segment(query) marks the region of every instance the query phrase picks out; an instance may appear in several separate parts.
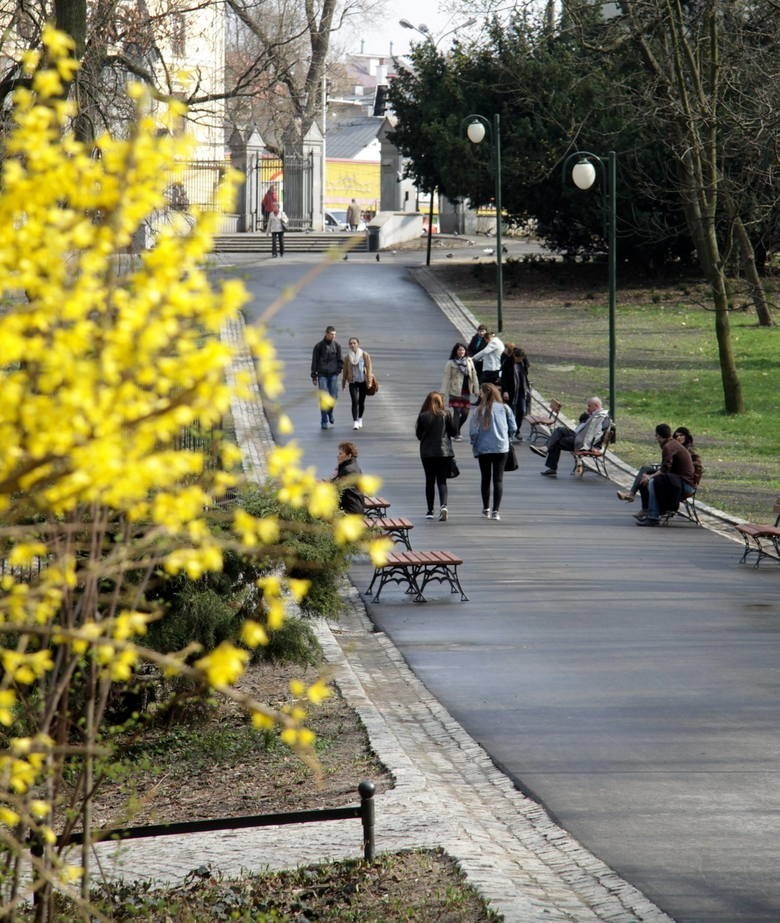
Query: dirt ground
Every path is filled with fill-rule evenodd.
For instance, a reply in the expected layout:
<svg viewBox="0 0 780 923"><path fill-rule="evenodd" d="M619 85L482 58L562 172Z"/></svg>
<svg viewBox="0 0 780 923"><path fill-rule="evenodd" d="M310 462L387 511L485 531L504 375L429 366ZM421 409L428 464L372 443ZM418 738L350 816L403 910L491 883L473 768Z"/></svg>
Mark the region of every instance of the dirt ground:
<svg viewBox="0 0 780 923"><path fill-rule="evenodd" d="M373 781L379 793L392 786L392 777L372 754L363 725L335 689L335 694L319 706L312 708L310 725L318 737L317 751L322 773L316 774L285 747L275 741L267 749L261 734L245 734L247 719L236 706L223 702L205 720L203 744L211 750L207 755L192 747L188 735L158 731L149 738L146 758L139 761L138 770L125 783L108 785L98 792L94 807L95 822L101 825L126 816L129 799L133 809L132 824L158 823L341 806L358 802L357 786L364 778ZM238 685L240 689L276 707L289 700L288 683L293 678L313 681L317 670L288 665L262 664L250 667ZM229 731L235 731L239 741L232 740ZM250 746L254 735L258 746Z"/></svg>

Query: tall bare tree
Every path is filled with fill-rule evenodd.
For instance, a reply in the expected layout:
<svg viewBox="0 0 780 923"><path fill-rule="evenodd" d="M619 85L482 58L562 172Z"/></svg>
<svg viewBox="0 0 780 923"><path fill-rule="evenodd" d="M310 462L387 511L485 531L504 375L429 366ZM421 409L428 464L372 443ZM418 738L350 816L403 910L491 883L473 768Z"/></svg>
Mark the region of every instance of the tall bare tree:
<svg viewBox="0 0 780 923"><path fill-rule="evenodd" d="M736 74L738 61L723 59L732 16L750 16L755 5L747 1L724 3L720 0L620 0L621 15L610 22L603 47L608 52L610 43L631 41L636 45L649 78L644 88L644 104L652 108L655 119L665 127L667 142L676 155L678 188L690 233L695 243L700 264L711 289L725 407L727 413L743 412L744 402L730 333L729 314L730 301L726 269L727 263L720 223L729 203L723 201L725 155L724 144L734 123L727 116L729 99L733 97L733 88L740 82ZM573 21L592 5L585 0L564 0L564 6ZM734 212L733 227L740 215ZM730 198L732 210L737 198Z"/></svg>

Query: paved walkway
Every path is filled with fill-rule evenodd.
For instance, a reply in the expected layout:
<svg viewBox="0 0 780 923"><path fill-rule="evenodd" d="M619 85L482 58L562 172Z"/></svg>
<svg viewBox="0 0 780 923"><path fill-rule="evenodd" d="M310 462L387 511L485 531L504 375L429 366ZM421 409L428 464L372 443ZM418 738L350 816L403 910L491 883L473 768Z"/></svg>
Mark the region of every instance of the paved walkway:
<svg viewBox="0 0 780 923"><path fill-rule="evenodd" d="M416 678L386 635L373 629L357 591L349 587L347 613L333 626L319 622L317 633L344 697L362 718L375 753L395 777L395 788L377 797L377 850L440 846L459 863L467 878L508 923L585 923L589 921L657 923L671 919L557 825L538 804L520 793ZM191 869L208 863L228 876L246 870L276 869L361 854L360 823L350 821L285 828L248 830L98 845L102 868L109 875L169 882L181 880ZM263 478L265 452L273 440L260 405L241 402L234 406L235 427L251 477ZM441 292L437 296L445 309L457 312L461 309ZM225 332L236 344L241 342L240 324ZM237 360L238 367L252 365L245 354ZM473 324L464 314L461 322Z"/></svg>

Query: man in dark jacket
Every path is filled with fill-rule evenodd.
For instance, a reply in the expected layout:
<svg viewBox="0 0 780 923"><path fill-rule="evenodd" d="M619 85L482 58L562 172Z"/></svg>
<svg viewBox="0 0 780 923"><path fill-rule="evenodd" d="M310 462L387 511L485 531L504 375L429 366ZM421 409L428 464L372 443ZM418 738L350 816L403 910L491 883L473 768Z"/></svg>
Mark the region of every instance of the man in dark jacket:
<svg viewBox="0 0 780 923"><path fill-rule="evenodd" d="M520 434L520 428L530 401L530 386L528 380L528 361L525 352L520 347L515 347L512 352L510 361L505 362L501 371L501 390L504 403L513 410L517 426L517 430L514 439L519 442L523 440Z"/></svg>
<svg viewBox="0 0 780 923"><path fill-rule="evenodd" d="M321 428L325 430L334 425L334 408L339 392L339 380L343 367L343 362L341 346L335 339L336 333L335 327L329 325L325 331L324 338L314 346L312 355L311 372L312 381L322 393L320 398L321 420Z"/></svg>
<svg viewBox="0 0 780 923"><path fill-rule="evenodd" d="M646 516L639 515L637 524L641 526L658 526L661 513L676 510L683 498L694 494L695 472L690 453L678 440L672 438L672 430L668 424L658 424L655 429L655 437L662 450L662 459L660 469L644 476L639 488L642 498L642 509L647 511Z"/></svg>
<svg viewBox="0 0 780 923"><path fill-rule="evenodd" d="M467 348L467 352L468 356L472 357L482 350L487 344L487 329L485 325L480 324L475 333L471 339ZM473 362L477 373L478 381L481 384L483 380L482 375L483 362L481 360Z"/></svg>

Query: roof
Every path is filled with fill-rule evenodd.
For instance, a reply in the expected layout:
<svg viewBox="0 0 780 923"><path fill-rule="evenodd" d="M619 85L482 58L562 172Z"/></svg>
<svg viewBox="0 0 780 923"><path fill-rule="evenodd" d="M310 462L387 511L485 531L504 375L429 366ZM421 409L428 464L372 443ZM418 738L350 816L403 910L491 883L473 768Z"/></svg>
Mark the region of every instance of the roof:
<svg viewBox="0 0 780 923"><path fill-rule="evenodd" d="M356 156L373 141L377 139L381 128L385 120L384 116L356 116L344 119L329 121L327 127L327 154L328 158L345 159L351 159Z"/></svg>

